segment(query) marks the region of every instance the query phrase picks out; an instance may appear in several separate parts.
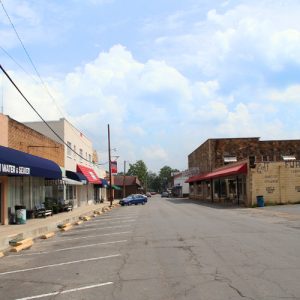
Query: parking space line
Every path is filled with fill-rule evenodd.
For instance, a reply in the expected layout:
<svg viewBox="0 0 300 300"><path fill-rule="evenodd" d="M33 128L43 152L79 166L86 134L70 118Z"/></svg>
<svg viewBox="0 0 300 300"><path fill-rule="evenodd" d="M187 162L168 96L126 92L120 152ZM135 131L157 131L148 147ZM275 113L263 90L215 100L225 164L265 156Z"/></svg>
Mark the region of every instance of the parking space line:
<svg viewBox="0 0 300 300"><path fill-rule="evenodd" d="M127 223L131 222L135 222L137 220L133 219L132 220L118 221L109 221L109 224L107 225L114 224ZM92 223L97 222L97 223L101 220L97 221L99 220L92 220L94 221L88 224L80 226L83 227L89 227L94 225L96 225ZM103 221L102 219L101 221Z"/></svg>
<svg viewBox="0 0 300 300"><path fill-rule="evenodd" d="M108 233L97 235L93 235L81 237L77 237L68 239L56 240L49 240L45 241L45 244L54 243L60 243L62 242L75 240L82 239L86 239L91 238L104 236L117 235L132 233L132 231L126 231L122 232ZM60 236L63 237L63 236L64 235Z"/></svg>
<svg viewBox="0 0 300 300"><path fill-rule="evenodd" d="M84 262L94 261L104 259L112 258L121 256L121 254L113 254L115 255L104 256L91 258L78 260L60 263L47 265L42 266L16 270L0 273L0 276L11 274L19 273L24 272L32 271L42 269L56 267L73 264Z"/></svg>
<svg viewBox="0 0 300 300"><path fill-rule="evenodd" d="M136 221L136 219L132 218L127 218L125 219L101 219L93 220L93 222L113 222L117 223L118 222L125 222Z"/></svg>
<svg viewBox="0 0 300 300"><path fill-rule="evenodd" d="M119 228L130 227L133 225L118 225L114 226L101 227L97 228L92 228L79 230L77 231L78 233L86 231L99 230L108 229L115 228ZM66 236L67 236L67 234L63 234ZM81 228L83 228L82 226Z"/></svg>
<svg viewBox="0 0 300 300"><path fill-rule="evenodd" d="M102 221L117 220L121 220L132 219L137 216L131 216L129 217L122 217L112 218L114 217L107 218L103 218L101 217L94 221Z"/></svg>
<svg viewBox="0 0 300 300"><path fill-rule="evenodd" d="M57 252L65 251L69 250L78 249L95 246L106 245L112 244L121 243L127 242L127 240L120 240L118 241L104 242L91 244L78 246L71 247L58 249L50 251L36 252L25 254L21 254L13 256L11 257L26 256L39 255L52 253Z"/></svg>
<svg viewBox="0 0 300 300"><path fill-rule="evenodd" d="M113 282L105 282L107 283L103 283L92 285L79 288L76 288L62 291L50 293L37 295L36 296L32 296L23 298L19 298L15 300L25 300L36 299L45 297L58 295L63 294L80 291L83 290L90 289L98 287L100 287L113 284Z"/></svg>

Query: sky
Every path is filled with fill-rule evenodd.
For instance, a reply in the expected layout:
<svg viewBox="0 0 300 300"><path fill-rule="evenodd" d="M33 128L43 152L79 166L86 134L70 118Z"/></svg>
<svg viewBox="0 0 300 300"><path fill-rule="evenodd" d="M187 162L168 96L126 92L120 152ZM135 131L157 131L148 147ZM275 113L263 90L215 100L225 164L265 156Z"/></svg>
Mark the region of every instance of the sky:
<svg viewBox="0 0 300 300"><path fill-rule="evenodd" d="M121 169L125 160L132 163L142 159L151 171L157 172L165 165L182 170L188 168L188 155L209 138L250 137L259 137L263 140L282 139L299 139L300 117L300 0L294 0L140 0L75 0L53 1L1 0L16 30L40 77L31 64L6 14L0 4L0 63L6 69L25 95L46 120L53 120L64 117L91 139L99 154L100 163L107 161L107 124L110 124L112 154L118 156L118 162ZM21 122L39 119L2 74L0 74L0 95L4 113Z"/></svg>

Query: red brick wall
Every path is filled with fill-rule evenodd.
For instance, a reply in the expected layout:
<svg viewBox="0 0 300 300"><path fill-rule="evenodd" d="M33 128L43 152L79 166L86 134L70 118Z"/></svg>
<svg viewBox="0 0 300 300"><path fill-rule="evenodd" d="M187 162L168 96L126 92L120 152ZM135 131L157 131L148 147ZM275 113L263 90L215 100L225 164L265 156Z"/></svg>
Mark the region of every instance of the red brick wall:
<svg viewBox="0 0 300 300"><path fill-rule="evenodd" d="M259 138L253 137L255 138L239 138L217 139L210 139L201 145L188 156L188 162L189 168L195 167L199 167L199 173L203 173L208 172L215 168L220 167L224 165L224 156L236 156L238 161L249 158L249 156L255 156L257 162L263 161L263 156L271 161L278 161L282 160L281 155L295 155L296 159L300 161L300 140L284 140L260 141Z"/></svg>
<svg viewBox="0 0 300 300"><path fill-rule="evenodd" d="M12 119L9 119L8 132L8 147L21 151L44 158L51 160L58 164L60 166L64 167L64 146L39 133L24 125Z"/></svg>

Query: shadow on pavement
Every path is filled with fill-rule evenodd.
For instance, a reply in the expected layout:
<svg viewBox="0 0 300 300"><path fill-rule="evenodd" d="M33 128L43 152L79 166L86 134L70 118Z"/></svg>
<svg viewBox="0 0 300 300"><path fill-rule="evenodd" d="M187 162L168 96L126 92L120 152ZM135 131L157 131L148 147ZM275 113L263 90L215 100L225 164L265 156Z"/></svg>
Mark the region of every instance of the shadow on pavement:
<svg viewBox="0 0 300 300"><path fill-rule="evenodd" d="M200 200L195 200L187 198L166 198L164 199L174 204L194 204L212 208L217 209L237 209L246 208L243 204L237 205L238 204L226 203L222 203L212 202Z"/></svg>

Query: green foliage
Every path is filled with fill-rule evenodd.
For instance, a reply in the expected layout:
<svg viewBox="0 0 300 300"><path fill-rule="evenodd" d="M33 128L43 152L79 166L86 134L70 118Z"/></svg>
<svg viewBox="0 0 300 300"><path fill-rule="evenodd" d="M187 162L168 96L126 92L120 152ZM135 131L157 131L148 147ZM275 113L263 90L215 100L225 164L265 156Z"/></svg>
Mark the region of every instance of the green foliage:
<svg viewBox="0 0 300 300"><path fill-rule="evenodd" d="M164 166L164 167L160 169L159 176L162 188L165 189L171 185L172 181L172 173L174 172L178 172L180 171L176 169L172 169L172 168L168 166Z"/></svg>
<svg viewBox="0 0 300 300"><path fill-rule="evenodd" d="M137 163L131 164L130 163L129 171L128 169L127 175L137 176L140 181L141 181L142 185L145 185L147 182L147 175L148 173L146 164L141 160L139 160L135 162Z"/></svg>
<svg viewBox="0 0 300 300"><path fill-rule="evenodd" d="M141 182L146 191L155 191L157 192L165 190L167 187L171 185L172 181L172 173L175 172L179 172L179 170L166 166L160 169L159 175L153 172L147 170L147 166L146 165L142 160L137 160L134 164L130 164L128 172L125 174L128 175L137 176L138 178Z"/></svg>

